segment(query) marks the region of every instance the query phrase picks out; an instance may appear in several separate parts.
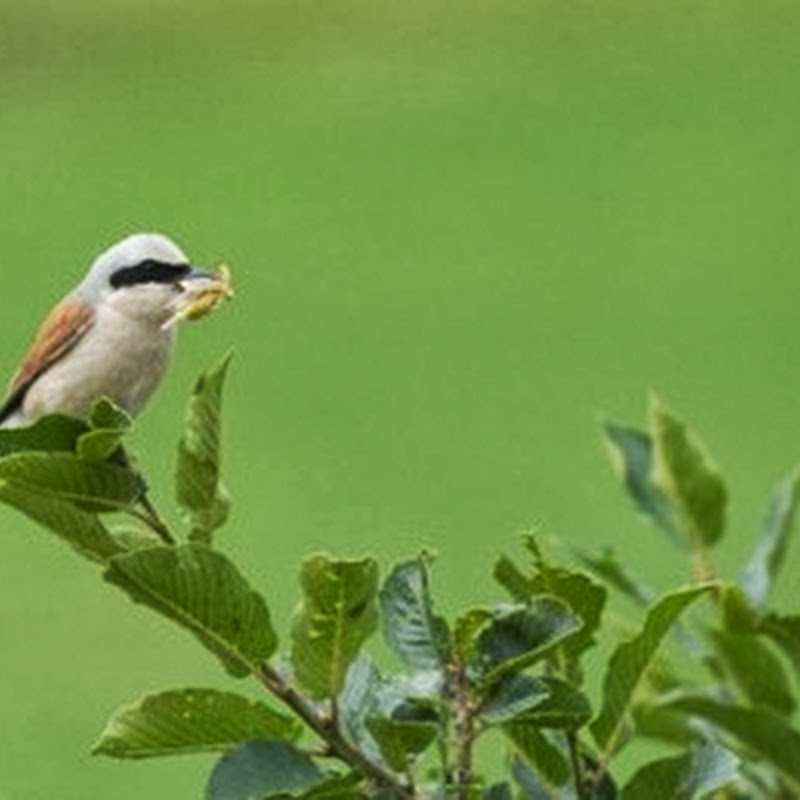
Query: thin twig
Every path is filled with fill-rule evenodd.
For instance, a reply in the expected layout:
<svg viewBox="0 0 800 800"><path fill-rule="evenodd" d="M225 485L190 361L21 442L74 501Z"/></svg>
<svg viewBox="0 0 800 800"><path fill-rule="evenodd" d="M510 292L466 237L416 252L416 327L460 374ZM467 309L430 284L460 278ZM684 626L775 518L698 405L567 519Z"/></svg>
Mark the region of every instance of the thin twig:
<svg viewBox="0 0 800 800"><path fill-rule="evenodd" d="M414 799L414 789L407 785L396 775L370 759L360 750L345 738L338 723L338 714L322 715L309 701L286 682L270 665L264 663L259 665L256 676L266 689L290 708L316 733L326 742L330 754L357 769L379 786L392 789L402 798Z"/></svg>
<svg viewBox="0 0 800 800"><path fill-rule="evenodd" d="M584 778L580 754L578 749L577 736L574 731L568 731L566 735L573 773L573 778L576 794L578 800L588 800L590 795Z"/></svg>
<svg viewBox="0 0 800 800"><path fill-rule="evenodd" d="M168 526L148 497L146 483L143 475L136 469L135 462L125 447L120 444L110 458L124 468L137 474L142 481L143 490L135 505L126 509L131 515L143 522L155 532L166 544L174 546L177 542L172 535Z"/></svg>
<svg viewBox="0 0 800 800"><path fill-rule="evenodd" d="M473 702L467 686L466 668L463 662L455 661L447 668L452 700L452 714L455 738L455 787L457 800L469 800L473 781L472 754L476 732L475 727Z"/></svg>
<svg viewBox="0 0 800 800"><path fill-rule="evenodd" d="M137 505L128 509L128 513L135 517L146 524L167 544L173 546L177 543L172 535L168 526L148 498L146 494L142 494L141 498L137 501Z"/></svg>

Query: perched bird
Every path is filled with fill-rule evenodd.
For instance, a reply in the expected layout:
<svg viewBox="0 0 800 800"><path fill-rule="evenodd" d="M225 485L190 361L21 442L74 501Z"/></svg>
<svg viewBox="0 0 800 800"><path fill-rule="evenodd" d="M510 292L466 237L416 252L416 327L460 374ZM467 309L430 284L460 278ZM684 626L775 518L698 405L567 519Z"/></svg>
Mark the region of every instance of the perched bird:
<svg viewBox="0 0 800 800"><path fill-rule="evenodd" d="M57 304L43 322L0 404L0 425L13 426L25 424L46 413L58 412L86 418L94 400L105 395L132 414L139 411L157 387L168 364L175 337L174 321L180 317L181 302L192 290L193 283L208 282L213 276L192 266L183 251L167 237L156 233L137 233L121 240L96 258L85 277L74 290Z"/></svg>

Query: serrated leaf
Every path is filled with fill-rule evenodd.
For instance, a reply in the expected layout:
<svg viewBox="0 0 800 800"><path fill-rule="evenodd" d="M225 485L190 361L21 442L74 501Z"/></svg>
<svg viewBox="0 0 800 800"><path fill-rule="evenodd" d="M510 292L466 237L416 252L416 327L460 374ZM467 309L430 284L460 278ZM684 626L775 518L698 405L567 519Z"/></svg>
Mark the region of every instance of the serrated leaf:
<svg viewBox="0 0 800 800"><path fill-rule="evenodd" d="M113 716L93 749L93 753L119 758L140 758L188 753L226 750L248 740L295 740L301 731L297 721L277 712L263 704L237 694L208 688L184 688L149 694L132 704L119 709Z"/></svg>
<svg viewBox="0 0 800 800"><path fill-rule="evenodd" d="M54 532L82 555L92 560L105 563L113 556L124 551L125 547L112 536L96 514L84 511L71 502L39 493L17 485L0 482L0 501L15 508L38 523Z"/></svg>
<svg viewBox="0 0 800 800"><path fill-rule="evenodd" d="M525 720L541 728L577 729L587 722L591 715L589 703L583 694L566 682L552 677L517 674L505 679L495 686L481 709L480 717L489 724L502 724L516 720Z"/></svg>
<svg viewBox="0 0 800 800"><path fill-rule="evenodd" d="M781 717L766 709L732 706L704 696L684 696L671 701L668 706L712 723L734 737L780 771L795 786L795 790L800 792L800 733Z"/></svg>
<svg viewBox="0 0 800 800"><path fill-rule="evenodd" d="M639 512L648 517L671 535L676 533L675 513L669 499L653 482L654 447L652 437L644 432L605 421L603 428L608 452L615 472L630 496Z"/></svg>
<svg viewBox="0 0 800 800"><path fill-rule="evenodd" d="M656 592L645 584L630 571L628 567L622 564L611 549L596 556L581 552L576 553L578 557L587 568L611 586L631 598L639 604L645 606L652 602L656 596Z"/></svg>
<svg viewBox="0 0 800 800"><path fill-rule="evenodd" d="M710 547L718 542L724 533L727 491L723 478L698 436L666 408L659 398L652 397L649 410L649 428L653 443L653 457L652 480L655 487L668 498L676 512L679 528L686 533L693 549Z"/></svg>
<svg viewBox="0 0 800 800"><path fill-rule="evenodd" d="M762 536L742 574L740 584L747 597L756 608L761 608L784 561L790 537L793 529L795 516L800 496L800 468L795 468L792 473L779 484L772 497L762 525Z"/></svg>
<svg viewBox="0 0 800 800"><path fill-rule="evenodd" d="M714 647L714 651L733 681L752 705L768 707L779 713L791 714L796 705L789 677L780 658L775 654L768 643L756 635L735 633L718 630L709 630L708 635Z"/></svg>
<svg viewBox="0 0 800 800"><path fill-rule="evenodd" d="M190 540L210 543L213 532L225 523L229 511L230 499L220 480L220 451L222 391L227 370L232 356L231 352L198 378L188 404L184 433L179 443L176 473L176 494L178 503L184 511L190 526Z"/></svg>
<svg viewBox="0 0 800 800"><path fill-rule="evenodd" d="M635 694L666 635L685 608L710 589L712 585L703 585L680 589L664 595L649 608L642 631L634 638L617 646L609 660L603 686L603 701L601 711L590 727L593 736L599 748L607 753L612 752L617 742L623 722L632 705Z"/></svg>
<svg viewBox="0 0 800 800"><path fill-rule="evenodd" d="M129 469L105 462L99 463L86 461L75 454L64 452L18 452L0 458L0 479L46 496L76 503L86 510L99 512L122 510L134 504L143 494L145 486L140 476Z"/></svg>
<svg viewBox="0 0 800 800"><path fill-rule="evenodd" d="M656 798L681 798L687 800L698 800L725 788L738 778L740 761L734 754L716 744L708 742L683 755L659 759L640 768L622 790L621 800L652 800Z"/></svg>
<svg viewBox="0 0 800 800"><path fill-rule="evenodd" d="M412 760L432 744L439 730L439 725L436 721L409 719L374 715L367 718L366 723L367 728L379 747L382 755L387 764L396 771L405 771Z"/></svg>
<svg viewBox="0 0 800 800"><path fill-rule="evenodd" d="M480 632L475 646L480 655L483 674L482 681L486 686L509 674L519 672L531 666L545 657L581 629L582 622L562 600L548 596L538 596L526 605L502 607L495 611L491 620Z"/></svg>
<svg viewBox="0 0 800 800"><path fill-rule="evenodd" d="M205 790L205 800L259 800L263 797L280 793L292 793L307 789L324 780L323 774L311 758L287 742L271 741L251 741L241 745L221 758L214 767Z"/></svg>
<svg viewBox="0 0 800 800"><path fill-rule="evenodd" d="M424 555L395 565L379 592L379 599L382 615L384 639L400 658L413 668L423 670L441 668L447 661L450 649L450 636L446 621L434 613L429 584L427 559Z"/></svg>
<svg viewBox="0 0 800 800"><path fill-rule="evenodd" d="M522 719L502 724L502 730L529 763L536 768L536 772L545 778L549 784L558 787L563 786L570 777L570 771L563 748L557 746L538 728L536 724L528 720Z"/></svg>
<svg viewBox="0 0 800 800"><path fill-rule="evenodd" d="M86 423L78 419L60 414L51 414L40 417L30 425L21 427L0 427L0 454L4 455L15 452L29 451L48 452L74 452L78 438L88 430Z"/></svg>
<svg viewBox="0 0 800 800"><path fill-rule="evenodd" d="M176 547L160 546L141 549L113 558L104 574L105 580L123 589L131 598L172 619L190 631L218 657L232 676L243 677L253 672L274 653L277 643L266 604L261 596L257 594L231 561L224 556L201 545L187 544Z"/></svg>
<svg viewBox="0 0 800 800"><path fill-rule="evenodd" d="M349 560L335 559L322 553L304 558L300 571L300 581L303 596L292 626L292 661L297 679L313 698L319 699L332 697L340 693L350 663L355 659L363 643L374 631L378 623L377 597L378 579L378 566L374 559Z"/></svg>

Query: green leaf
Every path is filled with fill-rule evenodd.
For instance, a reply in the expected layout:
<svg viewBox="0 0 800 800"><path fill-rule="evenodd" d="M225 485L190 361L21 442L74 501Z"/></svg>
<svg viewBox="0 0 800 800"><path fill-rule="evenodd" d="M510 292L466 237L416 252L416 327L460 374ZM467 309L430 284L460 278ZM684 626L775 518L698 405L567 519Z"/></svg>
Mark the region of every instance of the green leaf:
<svg viewBox="0 0 800 800"><path fill-rule="evenodd" d="M759 619L759 614L753 607L741 588L736 583L726 582L721 585L719 596L723 621L725 629L733 633L752 633L757 630Z"/></svg>
<svg viewBox="0 0 800 800"><path fill-rule="evenodd" d="M541 680L548 684L549 692L548 697L535 707L522 715L540 728L553 728L573 731L585 725L591 717L591 708L587 699L583 694L568 683L555 678L542 676Z"/></svg>
<svg viewBox="0 0 800 800"><path fill-rule="evenodd" d="M795 516L800 495L800 467L796 467L791 474L778 485L769 504L762 527L762 536L742 574L740 584L751 603L757 608L761 608L784 561L794 523Z"/></svg>
<svg viewBox="0 0 800 800"><path fill-rule="evenodd" d="M575 730L588 722L592 712L585 696L567 682L551 677L516 674L502 681L494 687L492 693L482 707L480 717L489 724L502 724L517 720L525 720L541 728L557 728Z"/></svg>
<svg viewBox="0 0 800 800"><path fill-rule="evenodd" d="M533 772L525 761L515 756L512 761L511 772L513 778L521 790L517 795L522 800L554 800L563 798L563 793L554 794L542 779L541 775ZM567 799L572 800L572 795L567 795Z"/></svg>
<svg viewBox="0 0 800 800"><path fill-rule="evenodd" d="M502 724L503 732L531 765L551 784L555 786L563 786L570 777L570 770L563 750L550 741L534 722L523 718Z"/></svg>
<svg viewBox="0 0 800 800"><path fill-rule="evenodd" d="M348 560L334 559L322 553L306 557L301 565L300 580L303 596L292 627L292 661L298 681L316 699L333 697L339 693L343 685L349 664L355 659L363 643L374 631L378 623L377 601L378 567L374 559Z"/></svg>
<svg viewBox="0 0 800 800"><path fill-rule="evenodd" d="M151 547L157 545L163 544L163 540L150 529L140 525L124 522L115 524L110 527L110 532L114 540L119 546L121 550L128 551Z"/></svg>
<svg viewBox="0 0 800 800"><path fill-rule="evenodd" d="M550 696L550 686L542 677L536 677L526 674L518 673L501 680L494 686L480 708L480 717L484 722L494 725L511 721L530 711Z"/></svg>
<svg viewBox="0 0 800 800"><path fill-rule="evenodd" d="M796 705L789 677L782 661L773 651L768 642L753 634L741 634L718 630L709 630L708 635L714 647L714 651L733 681L752 705L770 708L778 713L791 714Z"/></svg>
<svg viewBox="0 0 800 800"><path fill-rule="evenodd" d="M638 430L606 422L603 426L607 448L615 472L629 494L638 510L669 533L676 534L675 512L668 497L653 483L653 440L648 434Z"/></svg>
<svg viewBox="0 0 800 800"><path fill-rule="evenodd" d="M698 436L668 410L658 397L652 397L649 411L649 427L653 442L652 481L659 491L670 500L679 520L679 528L687 534L693 549L712 547L724 533L727 490L721 475Z"/></svg>
<svg viewBox="0 0 800 800"><path fill-rule="evenodd" d="M501 555L494 565L493 576L497 582L507 590L513 600L518 603L523 603L531 597L532 593L530 576L526 574L507 556Z"/></svg>
<svg viewBox="0 0 800 800"><path fill-rule="evenodd" d="M586 567L611 586L643 606L650 604L656 597L655 591L646 585L639 579L624 565L619 561L612 550L606 550L599 555L594 556L578 551L577 556Z"/></svg>
<svg viewBox="0 0 800 800"><path fill-rule="evenodd" d="M77 443L77 455L82 459L93 462L101 462L107 460L119 447L125 432L121 430L112 430L101 429L89 431L81 435Z"/></svg>
<svg viewBox="0 0 800 800"><path fill-rule="evenodd" d="M118 758L139 758L197 752L226 750L248 740L294 740L299 736L300 726L298 722L277 712L263 704L234 693L204 688L183 688L146 695L135 703L119 709L112 717L92 752Z"/></svg>
<svg viewBox="0 0 800 800"><path fill-rule="evenodd" d="M41 525L51 530L63 539L82 555L99 563L105 563L113 556L127 549L111 535L97 515L82 510L69 501L49 496L12 484L0 482L0 501L15 508Z"/></svg>
<svg viewBox="0 0 800 800"><path fill-rule="evenodd" d="M564 602L554 597L539 596L526 605L497 608L490 622L478 634L477 649L481 656L484 684L488 685L509 674L519 672L531 666L548 655L556 648L581 629L582 622Z"/></svg>
<svg viewBox="0 0 800 800"><path fill-rule="evenodd" d="M91 409L88 422L90 429L115 430L128 430L133 426L133 421L130 415L123 408L116 404L109 398L104 396L96 400Z"/></svg>
<svg viewBox="0 0 800 800"><path fill-rule="evenodd" d="M107 581L121 588L135 601L146 605L188 629L210 650L218 657L232 676L243 677L253 672L274 653L277 643L265 601L251 587L232 562L224 556L201 545L189 544L176 547L160 546L141 549L113 558L103 576Z"/></svg>
<svg viewBox="0 0 800 800"><path fill-rule="evenodd" d="M432 744L439 730L438 721L411 719L373 715L366 719L367 728L379 747L382 755L388 765L396 771L405 771L412 760Z"/></svg>
<svg viewBox="0 0 800 800"><path fill-rule="evenodd" d="M178 503L185 512L190 528L189 539L210 544L213 532L225 523L229 511L230 499L220 480L220 451L222 390L228 366L232 357L232 351L226 354L221 360L198 378L188 404L184 434L179 444L176 474L176 494Z"/></svg>
<svg viewBox="0 0 800 800"><path fill-rule="evenodd" d="M493 614L491 609L484 607L472 607L463 612L456 620L454 627L453 640L454 650L456 657L465 662L471 661L475 653L478 632L492 620Z"/></svg>
<svg viewBox="0 0 800 800"><path fill-rule="evenodd" d="M482 800L513 800L513 795L510 783L506 782L501 782L489 786L483 793Z"/></svg>
<svg viewBox="0 0 800 800"><path fill-rule="evenodd" d="M327 775L307 789L298 791L270 793L259 798L259 800L369 800L378 796L374 793L368 794L358 787L364 782L362 777L358 772L354 771L344 775L333 774Z"/></svg>
<svg viewBox="0 0 800 800"><path fill-rule="evenodd" d="M684 748L688 747L697 741L697 733L687 721L686 717L673 709L667 708L658 704L660 698L648 698L647 702L637 702L632 706L631 713L635 732L637 737L646 737L676 744Z"/></svg>
<svg viewBox="0 0 800 800"><path fill-rule="evenodd" d="M594 644L593 634L599 626L607 594L606 590L585 573L547 564L543 559L533 536L526 536L527 547L534 553L535 568L531 575L524 574L509 560L503 556L495 564L494 577L505 586L517 601L524 602L543 595L550 595L565 601L571 609L583 622L582 628L563 645L563 653L565 657L574 659L583 651Z"/></svg>
<svg viewBox="0 0 800 800"><path fill-rule="evenodd" d="M795 791L800 792L800 733L781 717L766 709L758 708L744 708L730 705L702 696L684 696L671 701L668 706L712 723L737 739L744 745L776 768L795 785Z"/></svg>
<svg viewBox="0 0 800 800"><path fill-rule="evenodd" d="M78 419L60 414L52 414L40 417L29 426L11 428L0 427L0 455L25 451L54 452L74 452L79 437L88 430L86 423Z"/></svg>
<svg viewBox="0 0 800 800"><path fill-rule="evenodd" d="M659 759L650 763L639 769L622 790L621 800L652 800L656 798L681 798L687 800L698 800L726 787L739 777L739 759L727 750L714 743L708 742L683 755Z"/></svg>
<svg viewBox="0 0 800 800"><path fill-rule="evenodd" d="M631 640L618 645L610 658L604 680L602 709L590 726L592 734L598 746L607 753L613 752L625 718L631 707L635 694L669 629L688 605L710 589L712 585L703 585L680 589L664 595L649 608L641 633Z"/></svg>
<svg viewBox="0 0 800 800"><path fill-rule="evenodd" d="M129 507L139 499L145 490L145 486L140 476L131 470L105 462L99 463L86 461L74 454L65 452L18 452L0 458L0 479L46 496L76 503L86 510L99 512L121 510Z"/></svg>
<svg viewBox="0 0 800 800"><path fill-rule="evenodd" d="M433 604L429 586L428 569L428 558L424 554L417 558L396 564L384 583L379 594L385 640L400 658L413 668L423 670L443 667L449 657L450 637L445 620L433 612Z"/></svg>
<svg viewBox="0 0 800 800"><path fill-rule="evenodd" d="M205 790L205 800L256 800L279 793L301 792L324 780L323 773L311 759L288 742L255 740L245 743L221 758L214 767Z"/></svg>
<svg viewBox="0 0 800 800"><path fill-rule="evenodd" d="M758 631L768 637L780 647L792 664L798 677L800 678L800 615L781 615L770 611L758 624Z"/></svg>
<svg viewBox="0 0 800 800"><path fill-rule="evenodd" d="M109 458L119 447L124 436L132 426L132 419L123 409L116 405L109 398L103 397L96 401L92 408L89 419L90 430L79 437L76 446L76 452L81 458L91 461L103 461Z"/></svg>
<svg viewBox="0 0 800 800"><path fill-rule="evenodd" d="M363 653L350 664L344 686L339 699L339 707L344 730L351 741L369 756L380 760L376 744L369 733L365 721L374 711L377 701L377 695L382 683L380 673L370 657Z"/></svg>

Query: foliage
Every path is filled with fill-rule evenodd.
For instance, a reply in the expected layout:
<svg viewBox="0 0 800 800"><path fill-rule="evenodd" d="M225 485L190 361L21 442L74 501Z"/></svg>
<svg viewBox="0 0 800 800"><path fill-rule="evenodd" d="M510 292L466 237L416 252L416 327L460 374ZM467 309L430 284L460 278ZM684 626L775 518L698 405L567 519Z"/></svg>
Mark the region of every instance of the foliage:
<svg viewBox="0 0 800 800"><path fill-rule="evenodd" d="M717 578L711 554L725 532L728 493L723 478L698 436L657 398L651 401L647 431L606 423L604 435L618 473L636 507L688 553L693 582L658 594L611 554L579 554L583 568L554 563L534 534L523 535L524 562L501 555L493 573L509 600L466 608L449 620L439 613L431 581L432 556L427 551L394 565L383 580L374 558L341 559L320 552L304 558L298 574L303 597L292 621L288 658L282 658L266 599L217 547L215 536L226 520L230 501L221 481L221 401L229 355L198 378L177 452L176 497L186 525L182 537L169 530L147 498L147 483L122 446L131 419L103 398L86 423L59 416L44 417L26 429L0 430L0 500L27 514L102 568L106 582L189 632L235 677L252 679L271 696L271 704L212 687L182 687L153 692L115 712L93 752L118 758L141 758L195 752L221 751L205 790L207 800L258 798L512 798L791 797L800 792L800 733L794 723L800 673L800 616L770 610L767 597L784 561L800 491L798 469L778 486L765 518L763 536L737 581ZM632 599L642 611L635 633L615 646L606 661L601 697L591 700L583 686L583 658L605 632L608 587ZM616 756L637 736L681 744L681 751L641 765L623 786L614 777ZM509 752L506 774L486 774L475 766L475 746L480 740L502 742ZM402 668L384 672L364 649L378 628ZM113 526L110 513L127 513L138 527Z"/></svg>

